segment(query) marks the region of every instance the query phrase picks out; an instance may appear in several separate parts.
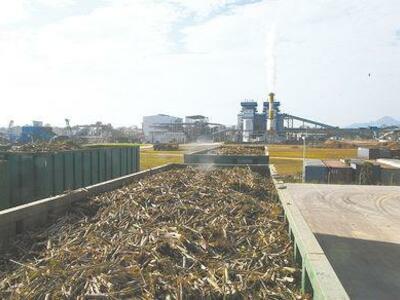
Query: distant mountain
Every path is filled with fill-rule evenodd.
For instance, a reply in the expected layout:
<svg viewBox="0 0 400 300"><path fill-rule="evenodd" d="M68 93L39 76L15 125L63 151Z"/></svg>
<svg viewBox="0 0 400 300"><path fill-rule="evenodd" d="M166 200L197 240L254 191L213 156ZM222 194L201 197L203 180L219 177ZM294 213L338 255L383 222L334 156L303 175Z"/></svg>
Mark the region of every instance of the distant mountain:
<svg viewBox="0 0 400 300"><path fill-rule="evenodd" d="M400 121L393 118L389 116L385 116L385 117L378 119L379 120L363 123L355 123L348 126L346 127L351 128L357 128L373 126L382 127L396 126L400 126Z"/></svg>

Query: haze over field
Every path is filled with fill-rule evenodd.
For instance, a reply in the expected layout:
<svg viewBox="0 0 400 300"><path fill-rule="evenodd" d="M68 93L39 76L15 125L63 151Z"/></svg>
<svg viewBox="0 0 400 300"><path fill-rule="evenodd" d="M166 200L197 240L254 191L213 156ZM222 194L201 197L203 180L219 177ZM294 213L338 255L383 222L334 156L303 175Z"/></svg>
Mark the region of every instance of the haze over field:
<svg viewBox="0 0 400 300"><path fill-rule="evenodd" d="M400 126L400 121L393 118L389 116L385 116L377 120L368 122L358 123L354 123L348 126L348 127L353 128L357 128L364 127L364 128L372 126L383 127L396 126Z"/></svg>
<svg viewBox="0 0 400 300"><path fill-rule="evenodd" d="M377 1L337 0L137 0L130 1L118 0L89 1L67 0L15 0L0 2L0 93L4 109L0 109L0 125L7 125L11 118L21 125L36 119L62 126L67 116L73 124L102 121L120 125L140 124L142 115L164 113L181 116L188 114L205 114L214 121L235 125L240 101L246 97L260 100L268 94L272 76L267 67L271 68L269 41L273 40L276 72L276 93L286 112L337 125L343 125L377 119L387 114L400 119L400 22L400 0Z"/></svg>

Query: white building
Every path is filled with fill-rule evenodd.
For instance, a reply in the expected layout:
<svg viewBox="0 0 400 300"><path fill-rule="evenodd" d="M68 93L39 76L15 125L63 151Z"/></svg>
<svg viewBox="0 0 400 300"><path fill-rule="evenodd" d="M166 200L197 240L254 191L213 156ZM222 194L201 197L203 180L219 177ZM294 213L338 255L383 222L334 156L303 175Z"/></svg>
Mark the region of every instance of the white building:
<svg viewBox="0 0 400 300"><path fill-rule="evenodd" d="M208 123L209 121L210 120L206 117L201 115L194 115L192 116L186 116L185 119L185 123L191 124L200 123Z"/></svg>
<svg viewBox="0 0 400 300"><path fill-rule="evenodd" d="M156 115L148 116L143 117L143 122L142 127L146 142L153 143L167 143L171 142L184 143L186 138L182 128L182 124L183 122L182 118L161 114Z"/></svg>

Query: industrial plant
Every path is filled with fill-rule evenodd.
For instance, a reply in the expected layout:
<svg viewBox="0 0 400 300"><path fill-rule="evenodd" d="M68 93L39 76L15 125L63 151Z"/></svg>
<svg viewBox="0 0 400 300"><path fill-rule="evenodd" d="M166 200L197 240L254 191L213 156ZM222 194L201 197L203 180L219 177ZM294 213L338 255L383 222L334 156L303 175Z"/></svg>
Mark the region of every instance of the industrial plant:
<svg viewBox="0 0 400 300"><path fill-rule="evenodd" d="M0 299L34 300L72 299L83 300L145 299L181 300L188 299L369 300L400 299L400 121L397 117L400 69L399 55L393 50L400 46L400 1L287 1L247 0L211 1L193 0L145 1L57 1L69 3L53 5L51 0L21 1L0 1L1 94L3 101L0 132Z"/></svg>
<svg viewBox="0 0 400 300"><path fill-rule="evenodd" d="M158 115L147 116L143 117L143 121L142 125L144 137L144 141L148 143L177 143L206 142L210 142L215 141L217 137L222 133L226 134L226 126L222 125L223 124L209 122L208 117L200 115L194 115L186 116L183 122L183 118L162 114L156 114Z"/></svg>
<svg viewBox="0 0 400 300"><path fill-rule="evenodd" d="M267 101L262 101L262 111L258 112L258 105L257 101L251 100L245 100L240 103L241 107L241 111L238 115L236 138L236 142L253 143L269 143L292 142L300 140L304 136L311 140L318 140L323 141L329 139L338 139L349 138L395 140L399 140L400 129L397 127L387 127L381 128L377 127L355 128L341 128L318 121L308 119L281 111L282 101L277 101L274 93L270 93Z"/></svg>
<svg viewBox="0 0 400 300"><path fill-rule="evenodd" d="M257 101L249 100L240 103L237 126L230 127L210 121L208 117L196 114L183 117L160 114L143 117L142 127L115 128L110 124L71 125L69 119L65 119L65 127L54 127L39 121L20 127L12 123L1 131L0 164L0 251L7 259L0 259L4 271L0 270L0 296L8 299L19 292L29 298L33 290L37 299L44 293L59 296L65 284L69 289L79 286L78 295L87 295L84 285L75 283L74 278L89 278L98 272L98 262L87 256L87 249L107 265L101 268L113 275L117 264L119 272L113 280L120 285L103 285L101 295L118 295L121 286L128 287L124 293L131 298L141 297L147 285L141 282L142 276L161 278L156 289L161 291L167 281L173 294L188 292L193 296L193 282L187 282L184 290L171 275L183 272L199 280L203 279L205 265L214 265L216 253L223 258L223 271L212 275L212 283L202 286L200 294L223 296L225 292L217 286L232 290L237 289L237 283L249 281L239 293L265 299L279 294L283 287L286 292L284 299L330 299L352 299L348 295L361 294L365 289L378 295L373 299L392 299L386 296L397 290L398 265L392 273L390 263L398 257L390 258L391 249L365 245L358 235L381 239L381 231L387 242L394 241L400 228L395 221L400 211L400 145L397 140L399 128L364 128L344 129L283 112L283 104L271 92L259 111ZM30 281L31 269L39 266L54 273L49 285L48 275ZM245 261L248 275L243 279L231 272L242 265ZM385 279L371 290L368 283L376 279L378 275ZM65 244L79 251L79 260L73 251L65 252ZM252 277L263 284L254 292ZM371 260L385 267L377 267L368 272ZM64 268L68 263L68 282L64 283ZM15 245L29 245L22 251L14 251ZM153 257L160 258L157 267L151 266ZM133 268L120 267L121 262L132 264ZM282 280L270 283L274 273ZM30 260L38 254L47 259ZM155 291L149 298L156 298L161 294ZM138 290L130 288L132 284L140 286Z"/></svg>
<svg viewBox="0 0 400 300"><path fill-rule="evenodd" d="M319 122L292 115L281 111L281 102L276 100L274 93L270 93L267 101L263 101L262 106L262 111L258 112L258 103L253 100L246 100L240 103L241 110L237 117L238 121L236 127L230 127L222 124L209 122L208 118L200 115L186 116L183 122L183 118L162 114L143 117L142 127L145 141L151 143L168 143L172 142L183 143L195 142L200 141L258 143L264 143L281 142L291 140L297 140L306 134L310 139L315 138L325 139L334 136L341 136L351 134L361 134L372 135L370 130L363 131L361 130L347 130Z"/></svg>
<svg viewBox="0 0 400 300"><path fill-rule="evenodd" d="M32 124L28 124L21 126L15 124L14 121L10 121L8 128L0 128L0 145L28 144L64 141L68 140L78 143L88 143L127 142L140 142L142 139L142 130L135 126L114 128L110 123L106 124L99 121L93 124L79 124L71 126L69 119L65 119L65 127L52 126L41 121L33 121Z"/></svg>
<svg viewBox="0 0 400 300"><path fill-rule="evenodd" d="M338 133L339 128L334 126L296 116L286 113L281 113L281 101L276 101L274 93L270 93L268 97L268 101L264 101L262 107L262 112L258 112L258 103L253 100L249 100L241 102L241 111L238 115L238 128L241 137L241 141L246 143L255 142L277 142L289 139L295 139L307 133L309 136L325 136L331 133Z"/></svg>
<svg viewBox="0 0 400 300"><path fill-rule="evenodd" d="M206 116L196 114L180 117L164 114L144 116L141 128L135 126L114 128L110 123L71 125L70 119L65 119L65 127L54 127L39 120L20 127L10 120L8 128L0 128L0 251L5 259L0 257L0 299L71 298L68 290L78 287L76 294L88 299L114 297L143 298L148 285L142 279L153 278L155 289L147 298L181 295L177 298L224 298L227 291L262 299L274 297L285 290L284 299L352 299L351 295L361 295L366 290L374 295L373 299L391 299L390 295L400 293L397 276L400 266L390 266L398 257L398 248L378 247L362 240L361 236L398 245L400 202L400 127L341 128L283 112L283 102L271 92L259 108L256 100L241 101L236 127L213 122ZM205 285L203 280L206 267L215 265L216 253L221 259L221 271L213 272ZM184 271L186 278L198 278L183 285L174 276ZM32 274L38 270L52 270L53 277ZM114 281L88 292L85 287L108 281ZM15 245L23 245L22 251L15 251ZM98 259L105 264L99 272ZM253 277L260 283L255 291ZM247 275L242 278L242 272L245 267ZM164 291L167 282L171 291ZM377 277L384 279L376 284ZM37 255L46 259L37 260Z"/></svg>

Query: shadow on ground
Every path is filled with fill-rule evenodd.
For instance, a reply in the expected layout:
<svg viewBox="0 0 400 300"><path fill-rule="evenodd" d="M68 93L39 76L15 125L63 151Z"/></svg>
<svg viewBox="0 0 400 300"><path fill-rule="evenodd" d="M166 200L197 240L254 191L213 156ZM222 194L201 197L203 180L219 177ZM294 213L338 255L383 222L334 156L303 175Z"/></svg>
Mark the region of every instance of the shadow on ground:
<svg viewBox="0 0 400 300"><path fill-rule="evenodd" d="M399 299L400 295L400 244L341 237L331 235L315 234L320 244L343 286L351 299L371 299L375 300L380 299Z"/></svg>

